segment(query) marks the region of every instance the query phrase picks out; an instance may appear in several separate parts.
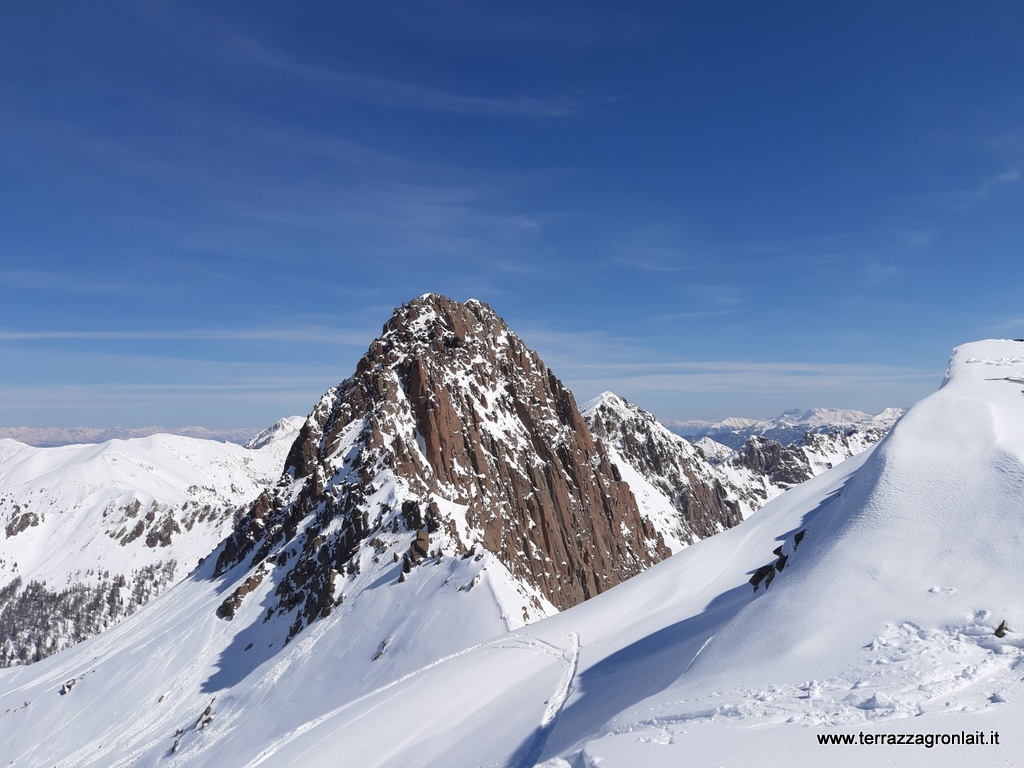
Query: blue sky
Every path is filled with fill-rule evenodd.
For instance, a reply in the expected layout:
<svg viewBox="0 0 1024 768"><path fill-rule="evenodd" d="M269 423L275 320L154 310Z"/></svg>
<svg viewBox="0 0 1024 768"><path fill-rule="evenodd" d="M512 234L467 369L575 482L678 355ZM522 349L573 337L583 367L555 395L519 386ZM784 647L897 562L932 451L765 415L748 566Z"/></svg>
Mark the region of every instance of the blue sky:
<svg viewBox="0 0 1024 768"><path fill-rule="evenodd" d="M938 387L951 347L977 338L1024 336L1024 3L888 2L556 3L433 2L305 4L250 2L6 3L0 21L0 426L260 426L309 409L323 390L346 377L396 305L428 291L487 301L583 400L609 388L667 419L774 415L790 407L848 407L871 411L910 404Z"/></svg>

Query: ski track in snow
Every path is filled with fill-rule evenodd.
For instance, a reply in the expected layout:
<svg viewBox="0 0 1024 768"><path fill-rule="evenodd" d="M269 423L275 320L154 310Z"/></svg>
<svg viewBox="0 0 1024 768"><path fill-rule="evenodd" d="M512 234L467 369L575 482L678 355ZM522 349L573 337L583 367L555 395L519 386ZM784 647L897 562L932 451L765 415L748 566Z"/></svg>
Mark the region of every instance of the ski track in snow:
<svg viewBox="0 0 1024 768"><path fill-rule="evenodd" d="M554 695L549 699L539 727L535 733L519 753L513 755L508 764L508 768L532 768L540 757L551 733L557 724L560 715L573 689L572 685L578 670L581 644L579 634L575 631L570 634L571 646L560 655L567 663Z"/></svg>
<svg viewBox="0 0 1024 768"><path fill-rule="evenodd" d="M550 704L540 727L547 728L545 736L557 721L557 716L571 691L571 683L577 668L580 648L579 635L572 633L572 647L568 651L545 641L523 635L500 638L475 645L445 656L370 692L300 726L286 736L278 739L244 767L255 768L272 759L281 749L302 736L359 704L374 698L414 678L420 677L430 670L464 656L488 649L517 650L532 651L567 661L570 669L563 676L552 702L559 701L553 711ZM333 732L327 732L319 739L311 740L306 753L333 736ZM374 705L377 709L395 696L390 696ZM359 715L351 721L340 724L343 728L363 716Z"/></svg>

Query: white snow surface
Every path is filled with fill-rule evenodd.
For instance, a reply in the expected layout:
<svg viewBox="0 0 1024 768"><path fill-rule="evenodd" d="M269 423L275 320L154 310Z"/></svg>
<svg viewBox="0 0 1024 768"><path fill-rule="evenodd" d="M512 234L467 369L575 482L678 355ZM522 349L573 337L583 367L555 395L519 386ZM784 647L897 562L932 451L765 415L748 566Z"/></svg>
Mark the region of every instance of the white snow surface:
<svg viewBox="0 0 1024 768"><path fill-rule="evenodd" d="M238 568L214 582L211 563L107 633L34 665L0 671L0 755L16 766L480 766L568 768L701 765L1024 765L1024 602L1024 357L1024 344L985 340L956 349L943 388L914 407L879 445L782 494L737 527L694 544L666 561L581 605L507 633L487 581L505 582L500 563L488 555L421 565L400 585L394 561L368 562L341 608L281 648L280 623L259 621L273 579L266 579L230 622L214 618L216 606L244 574ZM1001 735L999 746L820 745L819 735L976 734ZM756 568L774 561L777 546L789 558L769 589L753 590L747 579ZM1011 630L1001 639L993 633L1003 619Z"/></svg>

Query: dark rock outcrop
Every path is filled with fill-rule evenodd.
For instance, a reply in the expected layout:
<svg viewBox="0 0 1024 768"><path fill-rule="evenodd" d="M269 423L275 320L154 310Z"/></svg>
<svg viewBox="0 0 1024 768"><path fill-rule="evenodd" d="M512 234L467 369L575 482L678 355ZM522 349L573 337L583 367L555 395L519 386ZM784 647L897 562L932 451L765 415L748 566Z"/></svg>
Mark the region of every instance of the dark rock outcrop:
<svg viewBox="0 0 1024 768"><path fill-rule="evenodd" d="M15 509L18 514L5 526L5 533L8 538L12 537L24 531L31 526L38 526L40 522L39 516L33 512L20 513L20 509L16 505Z"/></svg>
<svg viewBox="0 0 1024 768"><path fill-rule="evenodd" d="M786 488L791 487L807 480L814 476L807 454L798 445L784 446L770 439L755 436L748 439L733 461L736 466L746 468L758 475L764 476L774 485Z"/></svg>

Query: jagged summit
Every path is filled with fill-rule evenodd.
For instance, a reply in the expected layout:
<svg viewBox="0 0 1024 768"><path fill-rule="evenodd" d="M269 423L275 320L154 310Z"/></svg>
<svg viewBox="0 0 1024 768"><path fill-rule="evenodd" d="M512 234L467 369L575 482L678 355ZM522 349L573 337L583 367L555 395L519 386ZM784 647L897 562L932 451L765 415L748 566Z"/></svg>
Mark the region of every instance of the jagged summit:
<svg viewBox="0 0 1024 768"><path fill-rule="evenodd" d="M491 551L532 598L532 606L523 606L524 617L577 604L655 563L669 554L659 534L641 516L633 496L612 467L602 445L594 442L570 392L489 306L479 301L460 302L428 293L399 307L357 365L353 376L326 392L305 422L289 456L281 482L257 501L218 555L219 574L242 562L263 574L274 570L278 601L269 614L297 611L291 633L331 611L345 593L344 578L359 573L361 551L372 538L380 556L397 558L412 551L417 530L426 531L432 556L459 556L477 547Z"/></svg>
<svg viewBox="0 0 1024 768"><path fill-rule="evenodd" d="M738 524L742 519L739 502L732 498L736 490L726 487L725 480L688 441L670 432L650 413L607 390L586 403L582 410L592 432L608 446L613 462L630 486L646 516L662 533L673 551Z"/></svg>

